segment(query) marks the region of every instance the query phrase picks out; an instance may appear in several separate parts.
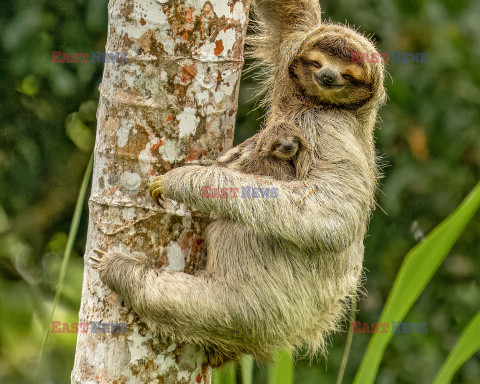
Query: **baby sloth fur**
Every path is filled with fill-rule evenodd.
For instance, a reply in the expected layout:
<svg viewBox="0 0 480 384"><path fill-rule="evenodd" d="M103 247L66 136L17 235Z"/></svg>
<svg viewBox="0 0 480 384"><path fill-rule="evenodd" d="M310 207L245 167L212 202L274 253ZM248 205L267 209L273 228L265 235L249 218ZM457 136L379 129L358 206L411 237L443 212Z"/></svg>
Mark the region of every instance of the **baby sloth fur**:
<svg viewBox="0 0 480 384"><path fill-rule="evenodd" d="M308 172L312 163L311 148L299 128L290 122L284 121L275 121L265 128L239 145L233 148L215 161L216 165L239 171L247 174L256 175L270 176L277 180L291 180L303 178Z"/></svg>
<svg viewBox="0 0 480 384"><path fill-rule="evenodd" d="M347 309L348 298L356 293L360 280L364 250L363 241L372 209L378 174L375 162L373 131L378 109L385 102L383 63L352 63L351 51L359 51L371 55L377 52L371 41L347 26L321 22L318 0L255 0L254 5L258 17L257 32L252 40L253 54L264 68L261 75L267 108L266 127L285 121L297 126L310 149L311 163L302 176L290 170L272 177L242 165L241 157L235 160L235 154L210 166L184 166L171 170L153 184L153 196L160 194L221 218L209 225L206 234L207 268L193 275L155 268L120 252L107 252L97 266L103 281L126 300L150 327L177 340L198 343L206 349L209 364L218 366L243 354L251 354L261 360L269 359L276 348L291 350L304 346L308 354L325 351L326 339L330 333L339 329L339 322ZM207 185L217 189L246 186L254 188L278 188L278 198L202 198L201 189ZM234 154L251 145L248 141L229 152Z"/></svg>

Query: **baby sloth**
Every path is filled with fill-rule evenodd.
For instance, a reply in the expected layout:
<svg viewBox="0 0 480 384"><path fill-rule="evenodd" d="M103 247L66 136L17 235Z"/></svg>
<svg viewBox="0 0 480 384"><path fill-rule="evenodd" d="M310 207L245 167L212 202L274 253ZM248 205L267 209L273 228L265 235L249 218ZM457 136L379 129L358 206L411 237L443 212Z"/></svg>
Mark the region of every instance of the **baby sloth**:
<svg viewBox="0 0 480 384"><path fill-rule="evenodd" d="M307 174L311 164L311 148L298 127L287 121L276 121L239 145L233 148L216 160L213 164L242 172L248 174L257 175L270 176L277 180L285 180L285 181L303 178Z"/></svg>

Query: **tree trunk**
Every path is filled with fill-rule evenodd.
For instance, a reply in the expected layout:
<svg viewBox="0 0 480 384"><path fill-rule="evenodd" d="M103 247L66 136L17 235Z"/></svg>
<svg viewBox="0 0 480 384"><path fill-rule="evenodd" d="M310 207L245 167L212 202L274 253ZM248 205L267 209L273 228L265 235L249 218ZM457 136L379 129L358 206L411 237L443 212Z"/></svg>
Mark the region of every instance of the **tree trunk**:
<svg viewBox="0 0 480 384"><path fill-rule="evenodd" d="M89 323L87 333L79 326L75 363L71 378L73 383L209 383L211 374L202 350L197 346L172 344L146 330L135 314L122 305L119 297L104 286L88 260L94 249L115 250L156 259L156 265L191 273L205 264L205 249L202 235L209 219L172 201L167 201L165 212L156 206L147 193L149 185L154 176L165 173L173 167L201 159L213 159L232 145L240 77L243 60L243 47L248 15L248 0L212 0L208 1L186 0L110 0L107 52L127 54L127 63L106 62L104 71L97 117L98 122L84 278L79 323ZM121 333L125 328L108 326L104 323L127 323L129 332ZM90 322L100 322L105 324L99 330Z"/></svg>

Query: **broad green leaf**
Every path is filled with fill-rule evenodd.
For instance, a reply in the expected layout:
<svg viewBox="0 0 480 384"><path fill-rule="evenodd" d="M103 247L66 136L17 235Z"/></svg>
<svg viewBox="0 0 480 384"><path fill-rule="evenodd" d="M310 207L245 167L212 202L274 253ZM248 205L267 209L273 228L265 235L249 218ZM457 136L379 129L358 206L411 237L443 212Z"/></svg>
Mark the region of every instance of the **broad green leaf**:
<svg viewBox="0 0 480 384"><path fill-rule="evenodd" d="M428 235L426 239L411 250L407 255L401 267L380 318L379 323L390 323L394 321L402 321L445 258L466 226L480 206L480 182L456 210ZM354 384L370 384L374 382L383 354L393 334L389 333L376 333L371 339L356 376Z"/></svg>
<svg viewBox="0 0 480 384"><path fill-rule="evenodd" d="M283 350L278 350L275 355L275 363L269 367L268 372L268 384L293 384L293 362L291 357L289 353Z"/></svg>
<svg viewBox="0 0 480 384"><path fill-rule="evenodd" d="M457 370L462 366L465 361L469 359L472 355L480 349L480 311L477 314L467 326L461 335L459 340L450 353L433 383L434 384L449 384Z"/></svg>
<svg viewBox="0 0 480 384"><path fill-rule="evenodd" d="M212 375L212 384L236 384L236 368L234 363L230 363L221 368L213 370Z"/></svg>
<svg viewBox="0 0 480 384"><path fill-rule="evenodd" d="M250 355L243 355L241 360L242 378L242 384L252 384L253 380L253 366L254 361L252 356Z"/></svg>

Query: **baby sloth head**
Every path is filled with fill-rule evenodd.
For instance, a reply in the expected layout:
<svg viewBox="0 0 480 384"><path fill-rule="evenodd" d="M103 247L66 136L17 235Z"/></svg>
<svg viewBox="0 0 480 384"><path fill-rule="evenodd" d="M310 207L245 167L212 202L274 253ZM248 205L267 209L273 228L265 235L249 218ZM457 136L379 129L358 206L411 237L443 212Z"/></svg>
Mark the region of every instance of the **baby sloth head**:
<svg viewBox="0 0 480 384"><path fill-rule="evenodd" d="M315 100L317 104L340 106L358 106L363 104L368 100L374 97L376 91L383 92L383 67L383 63L355 63L352 59L352 52L368 53L370 58L372 53L379 55L372 43L366 38L350 28L333 24L324 24L309 36L294 59L290 67L290 75L294 80L302 95Z"/></svg>
<svg viewBox="0 0 480 384"><path fill-rule="evenodd" d="M284 137L279 137L273 142L269 151L271 155L280 159L288 160L294 157L297 153L300 147L300 138L297 136L288 136Z"/></svg>
<svg viewBox="0 0 480 384"><path fill-rule="evenodd" d="M289 160L295 157L300 150L307 148L308 145L303 137L303 135L299 129L292 123L284 121L277 122L268 125L261 131L257 149L260 155L264 157L271 156L281 160Z"/></svg>

